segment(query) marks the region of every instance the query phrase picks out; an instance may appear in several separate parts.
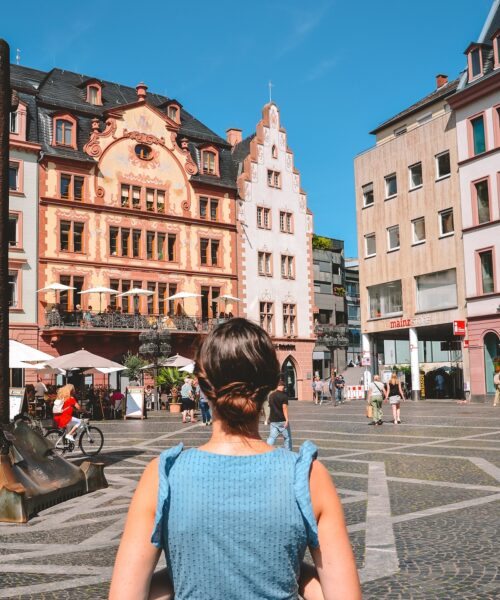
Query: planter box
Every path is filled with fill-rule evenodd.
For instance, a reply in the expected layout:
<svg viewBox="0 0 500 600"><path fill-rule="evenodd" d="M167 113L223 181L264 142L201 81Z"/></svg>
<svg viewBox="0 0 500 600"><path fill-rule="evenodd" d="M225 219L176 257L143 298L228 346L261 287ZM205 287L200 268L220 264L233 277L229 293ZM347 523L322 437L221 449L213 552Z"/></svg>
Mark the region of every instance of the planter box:
<svg viewBox="0 0 500 600"><path fill-rule="evenodd" d="M170 412L173 413L180 413L181 411L182 404L180 403L175 402L171 402L169 406L170 406Z"/></svg>

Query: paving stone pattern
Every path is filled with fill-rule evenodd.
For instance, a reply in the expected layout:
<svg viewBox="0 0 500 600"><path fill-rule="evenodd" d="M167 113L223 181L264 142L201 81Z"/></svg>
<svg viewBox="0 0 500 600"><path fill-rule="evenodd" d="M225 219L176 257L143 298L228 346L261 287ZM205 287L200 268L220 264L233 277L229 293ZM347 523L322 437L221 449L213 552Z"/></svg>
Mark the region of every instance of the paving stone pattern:
<svg viewBox="0 0 500 600"><path fill-rule="evenodd" d="M332 474L343 505L365 599L492 599L500 597L500 540L498 534L500 515L500 409L482 405L460 405L450 402L406 403L403 407L403 424L398 426L388 422L381 427L367 427L363 401L354 401L339 407L292 403L291 408L293 437L296 447L307 438L316 442L321 458ZM152 413L147 421L115 421L98 423L105 434L105 447L99 459L105 462L109 488L67 502L42 512L26 525L0 524L0 598L63 600L70 599L106 600L114 560L129 502L144 466L162 450L183 441L187 447L200 445L208 438L210 430L198 423L183 426L178 415ZM78 463L82 457L75 453L70 459Z"/></svg>

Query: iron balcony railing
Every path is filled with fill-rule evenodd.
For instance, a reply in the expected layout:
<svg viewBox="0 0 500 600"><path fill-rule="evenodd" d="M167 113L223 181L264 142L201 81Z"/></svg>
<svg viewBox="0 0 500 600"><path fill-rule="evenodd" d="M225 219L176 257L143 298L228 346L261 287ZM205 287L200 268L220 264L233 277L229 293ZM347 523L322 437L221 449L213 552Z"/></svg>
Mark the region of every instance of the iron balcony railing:
<svg viewBox="0 0 500 600"><path fill-rule="evenodd" d="M155 329L164 329L176 332L205 333L212 330L215 326L228 320L227 318L206 318L194 316L180 316L150 315L123 313L99 313L87 311L74 311L60 312L52 310L45 313L44 329L89 330L132 330L143 331Z"/></svg>

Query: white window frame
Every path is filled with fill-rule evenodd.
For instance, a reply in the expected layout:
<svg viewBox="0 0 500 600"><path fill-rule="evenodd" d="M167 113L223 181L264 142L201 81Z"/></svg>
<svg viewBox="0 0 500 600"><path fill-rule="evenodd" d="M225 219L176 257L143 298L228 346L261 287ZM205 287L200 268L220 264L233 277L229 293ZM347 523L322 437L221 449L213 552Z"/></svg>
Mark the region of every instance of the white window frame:
<svg viewBox="0 0 500 600"><path fill-rule="evenodd" d="M9 269L9 278L13 275L13 286L10 281L8 282L9 286L9 298L10 296L10 290L13 289L13 301L11 305L9 305L9 309L16 309L20 306L19 295L19 270L13 270Z"/></svg>
<svg viewBox="0 0 500 600"><path fill-rule="evenodd" d="M450 160L450 172L446 174L442 175L440 174L439 165L439 158L447 154L449 157L450 155L450 151L446 150L435 155L436 180L437 181L441 181L439 180L445 179L451 176L451 157Z"/></svg>
<svg viewBox="0 0 500 600"><path fill-rule="evenodd" d="M363 207L366 207L373 206L375 202L373 181L368 183L362 186L363 202ZM371 192L373 200L369 203L366 202L366 197L367 193L369 193Z"/></svg>
<svg viewBox="0 0 500 600"><path fill-rule="evenodd" d="M386 229L387 233L387 242L388 252L396 251L400 249L400 240L399 225L393 225L395 226L391 226ZM392 247L391 244L391 231L394 231L392 230L397 230L397 232L399 243L397 246Z"/></svg>
<svg viewBox="0 0 500 600"><path fill-rule="evenodd" d="M454 221L453 208L448 208L438 212L438 216L439 236L441 238L448 237L454 235L455 231L455 225ZM453 230L450 232L444 233L443 230L443 219L442 221L443 214L447 213L451 212L453 216Z"/></svg>
<svg viewBox="0 0 500 600"><path fill-rule="evenodd" d="M418 162L413 164L408 167L409 181L409 189L411 190L415 190L421 188L423 185L423 169L422 162L420 161ZM414 185L413 180L413 169L414 169L419 166L420 166L420 171L421 181L418 185Z"/></svg>
<svg viewBox="0 0 500 600"><path fill-rule="evenodd" d="M412 228L412 245L418 245L422 244L426 242L425 217L419 217L415 219L414 218L411 222ZM415 223L421 221L423 221L424 225L424 238L421 240L417 240L415 234Z"/></svg>
<svg viewBox="0 0 500 600"><path fill-rule="evenodd" d="M369 258L373 256L376 256L376 235L375 233L371 233L364 236L365 238L365 258ZM375 252L371 253L368 252L368 241L369 237L374 239L375 248Z"/></svg>
<svg viewBox="0 0 500 600"><path fill-rule="evenodd" d="M395 172L388 175L384 177L385 183L385 199L387 200L396 197L398 192L397 191L397 175ZM396 192L390 195L389 194L389 185L388 187L389 180L393 179L394 178L396 182Z"/></svg>

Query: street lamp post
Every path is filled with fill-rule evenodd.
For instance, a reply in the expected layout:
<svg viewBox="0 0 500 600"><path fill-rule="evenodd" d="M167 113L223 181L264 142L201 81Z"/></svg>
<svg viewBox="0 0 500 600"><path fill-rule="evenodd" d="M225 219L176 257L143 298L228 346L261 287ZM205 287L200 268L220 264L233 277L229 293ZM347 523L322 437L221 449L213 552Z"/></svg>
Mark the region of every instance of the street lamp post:
<svg viewBox="0 0 500 600"><path fill-rule="evenodd" d="M334 351L340 348L344 348L349 345L349 341L347 335L347 328L344 326L333 326L325 330L322 340L322 342L328 349L330 353L330 364L333 365L334 359Z"/></svg>
<svg viewBox="0 0 500 600"><path fill-rule="evenodd" d="M156 383L156 379L158 375L159 364L160 358L167 358L171 351L171 343L170 345L171 333L167 330L159 330L153 327L153 329L140 333L139 336L140 345L139 350L139 354L149 361L153 362L153 368L155 380L155 401L157 408L159 403L158 403Z"/></svg>

